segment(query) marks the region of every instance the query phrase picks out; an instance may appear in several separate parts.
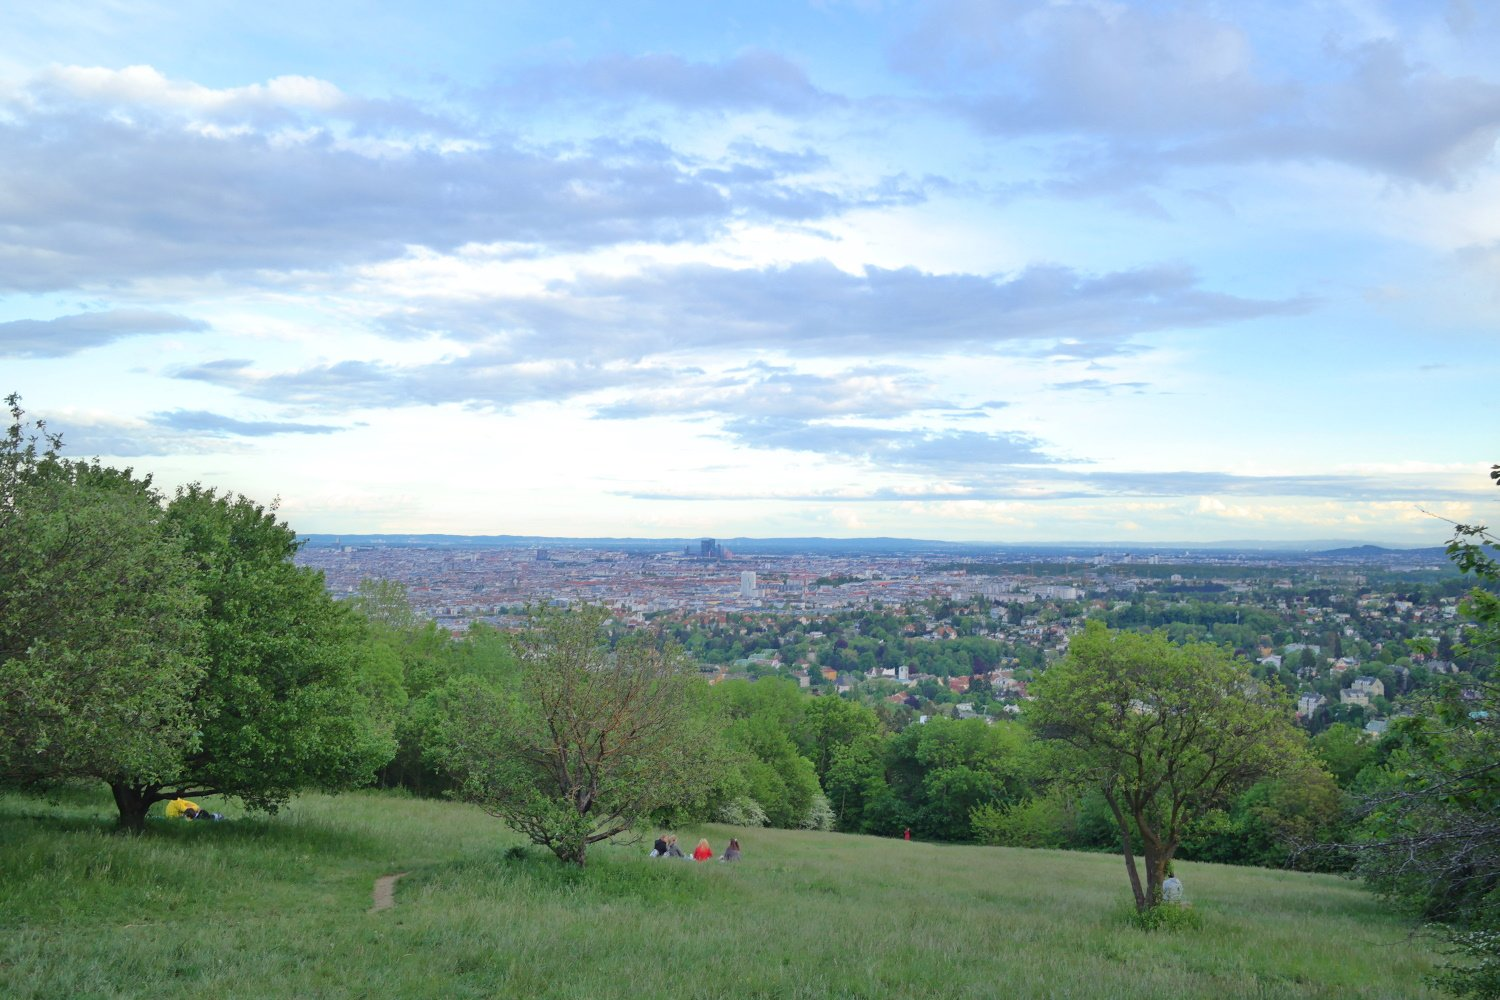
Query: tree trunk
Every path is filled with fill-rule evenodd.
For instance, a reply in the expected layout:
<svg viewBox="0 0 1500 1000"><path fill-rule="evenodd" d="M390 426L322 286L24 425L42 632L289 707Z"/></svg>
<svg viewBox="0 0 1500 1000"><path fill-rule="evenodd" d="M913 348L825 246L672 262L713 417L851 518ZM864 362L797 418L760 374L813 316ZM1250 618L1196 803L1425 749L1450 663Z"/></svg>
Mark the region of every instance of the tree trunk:
<svg viewBox="0 0 1500 1000"><path fill-rule="evenodd" d="M1146 908L1155 907L1162 902L1161 888L1166 876L1166 870L1176 846L1176 842L1164 842L1143 816L1136 815L1136 824L1142 838L1144 865L1146 869L1147 882L1145 890Z"/></svg>
<svg viewBox="0 0 1500 1000"><path fill-rule="evenodd" d="M1170 843L1163 845L1158 843L1148 851L1147 858L1148 897L1153 907L1162 902L1162 886L1165 880L1167 869L1175 852L1176 843Z"/></svg>
<svg viewBox="0 0 1500 1000"><path fill-rule="evenodd" d="M1117 821L1121 838L1122 853L1129 877L1137 909L1142 912L1149 908L1149 898L1143 891L1131 844L1129 824L1113 793L1106 789L1103 793Z"/></svg>
<svg viewBox="0 0 1500 1000"><path fill-rule="evenodd" d="M1145 890L1146 894L1147 908L1153 907L1161 903L1161 884L1164 878L1165 860L1156 845L1147 843L1143 850L1147 881Z"/></svg>
<svg viewBox="0 0 1500 1000"><path fill-rule="evenodd" d="M586 854L589 841L585 838L574 842L562 839L547 840L546 845L560 861L582 868L586 866Z"/></svg>
<svg viewBox="0 0 1500 1000"><path fill-rule="evenodd" d="M111 783L111 788L118 811L118 827L121 831L138 834L144 832L146 824L146 816L150 806L156 800L153 789L132 787L118 783Z"/></svg>

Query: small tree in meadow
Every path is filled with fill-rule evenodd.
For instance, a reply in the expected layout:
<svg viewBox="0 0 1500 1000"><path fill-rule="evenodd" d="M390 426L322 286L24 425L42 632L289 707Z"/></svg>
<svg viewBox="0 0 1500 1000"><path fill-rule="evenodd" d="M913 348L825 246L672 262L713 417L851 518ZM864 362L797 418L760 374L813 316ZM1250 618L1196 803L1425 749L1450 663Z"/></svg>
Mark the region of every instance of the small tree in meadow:
<svg viewBox="0 0 1500 1000"><path fill-rule="evenodd" d="M598 606L567 612L538 612L520 641L520 677L511 689L475 684L455 698L446 738L448 762L462 778L460 794L565 861L584 867L590 845L632 830L648 813L705 795L718 779L719 743L705 688L677 648L648 635L630 636L611 649L605 630L609 611Z"/></svg>
<svg viewBox="0 0 1500 1000"><path fill-rule="evenodd" d="M1292 769L1306 757L1306 740L1295 727L1285 693L1252 677L1248 663L1222 648L1200 643L1174 645L1161 633L1111 632L1100 623L1093 623L1072 640L1066 657L1046 671L1032 686L1037 699L1029 715L1040 736L1064 746L1060 759L1068 777L1080 784L1100 788L1114 816L1137 909L1143 912L1159 904L1166 872L1190 824L1210 809L1221 807L1257 781ZM1146 877L1143 883L1132 848L1133 834L1141 842Z"/></svg>

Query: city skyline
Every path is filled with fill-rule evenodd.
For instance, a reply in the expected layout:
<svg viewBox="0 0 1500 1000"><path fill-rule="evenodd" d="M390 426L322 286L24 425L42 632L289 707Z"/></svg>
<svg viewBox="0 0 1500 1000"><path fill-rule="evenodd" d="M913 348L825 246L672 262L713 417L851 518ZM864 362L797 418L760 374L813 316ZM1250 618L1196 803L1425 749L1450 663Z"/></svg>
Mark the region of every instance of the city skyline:
<svg viewBox="0 0 1500 1000"><path fill-rule="evenodd" d="M196 480L271 502L301 534L424 533L582 537L889 537L1006 543L1105 539L1127 544L1309 539L1440 545L1453 522L1495 522L1495 331L1500 328L1500 13L1483 4L978 2L795 2L682 10L666 4L456 4L194 5L101 1L0 11L0 387L65 436L66 452L150 472L164 489Z"/></svg>

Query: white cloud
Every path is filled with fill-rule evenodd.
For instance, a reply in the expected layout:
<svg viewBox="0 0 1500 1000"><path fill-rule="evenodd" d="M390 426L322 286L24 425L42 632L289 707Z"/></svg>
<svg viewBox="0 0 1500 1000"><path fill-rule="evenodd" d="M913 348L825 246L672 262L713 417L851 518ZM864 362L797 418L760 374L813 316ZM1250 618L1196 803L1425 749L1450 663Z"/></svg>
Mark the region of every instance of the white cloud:
<svg viewBox="0 0 1500 1000"><path fill-rule="evenodd" d="M53 91L84 101L110 105L159 107L194 112L249 111L258 108L279 108L332 112L345 104L347 99L337 86L327 81L300 75L277 76L265 82L229 88L212 88L190 81L172 80L150 65L134 65L118 69L95 66L57 66L40 73L28 89L46 94Z"/></svg>

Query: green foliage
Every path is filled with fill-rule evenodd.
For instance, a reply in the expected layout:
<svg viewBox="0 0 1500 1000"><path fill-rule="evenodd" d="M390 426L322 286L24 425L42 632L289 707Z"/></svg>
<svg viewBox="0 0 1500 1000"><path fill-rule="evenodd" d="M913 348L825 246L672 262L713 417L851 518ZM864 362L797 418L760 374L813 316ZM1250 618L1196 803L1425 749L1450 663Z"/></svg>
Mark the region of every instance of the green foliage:
<svg viewBox="0 0 1500 1000"><path fill-rule="evenodd" d="M373 692L383 690L378 678L362 673L363 656L368 654L365 626L355 612L329 598L320 573L293 565L296 535L270 511L247 499L193 485L179 490L167 509L167 523L177 532L195 565L193 584L203 602L205 672L191 694L187 715L200 726L198 746L174 771L126 769L107 777L115 791L124 825L139 827L151 802L178 796L233 795L252 807L273 811L301 788L339 789L368 783L394 751L393 742L377 723L361 684Z"/></svg>
<svg viewBox="0 0 1500 1000"><path fill-rule="evenodd" d="M1113 831L1107 826L1100 828L1107 820L1104 803L1097 793L1080 795L1077 790L1056 783L1041 794L1005 804L985 803L973 808L970 819L974 839L979 843L997 846L1037 848L1076 848L1088 846L1106 846ZM1094 830L1088 829L1092 817Z"/></svg>
<svg viewBox="0 0 1500 1000"><path fill-rule="evenodd" d="M837 823L829 800L821 791L814 795L812 803L801 821L798 825L800 829L824 832L832 831Z"/></svg>
<svg viewBox="0 0 1500 1000"><path fill-rule="evenodd" d="M752 717L734 721L725 732L728 745L746 754L740 767L752 798L764 808L770 825L786 828L799 827L807 816L820 789L811 761L800 755L785 731L777 728L772 720L762 717Z"/></svg>
<svg viewBox="0 0 1500 1000"><path fill-rule="evenodd" d="M971 840L970 814L979 805L1017 800L1023 792L1024 750L1028 736L1021 726L1008 723L991 725L980 719L958 721L936 718L915 728L914 771L920 774L920 790L908 783L914 794L909 799L914 815L913 829L928 837L961 842ZM891 747L898 755L905 745L899 738ZM904 762L890 761L898 767Z"/></svg>
<svg viewBox="0 0 1500 1000"><path fill-rule="evenodd" d="M1153 932L1185 932L1201 930L1204 922L1197 910L1190 906L1178 904L1161 904L1144 909L1134 909L1130 911L1128 919L1135 926L1144 931Z"/></svg>
<svg viewBox="0 0 1500 1000"><path fill-rule="evenodd" d="M1254 679L1248 664L1219 648L1203 644L1173 645L1162 634L1112 633L1094 621L1071 641L1067 657L1036 680L1030 718L1039 735L1065 750L1058 759L1067 778L1100 789L1116 818L1137 909L1154 907L1167 868L1192 823L1264 777L1289 772L1306 756L1305 738L1294 726L1284 692ZM1132 837L1139 836L1147 875L1143 885L1130 846Z"/></svg>
<svg viewBox="0 0 1500 1000"><path fill-rule="evenodd" d="M714 815L715 821L738 827L763 827L769 825L769 818L758 802L747 796L741 796L722 803Z"/></svg>
<svg viewBox="0 0 1500 1000"><path fill-rule="evenodd" d="M1375 763L1379 754L1377 743L1361 730L1343 723L1335 723L1313 737L1311 743L1313 751L1322 764L1342 788L1351 788L1361 771Z"/></svg>
<svg viewBox="0 0 1500 1000"><path fill-rule="evenodd" d="M1431 713L1403 723L1394 736L1399 742L1381 769L1363 788L1363 819L1356 842L1360 873L1377 891L1400 900L1424 917L1463 922L1495 922L1500 891L1500 729L1494 718L1500 711L1500 693L1491 688L1482 702L1465 702L1455 691Z"/></svg>
<svg viewBox="0 0 1500 1000"><path fill-rule="evenodd" d="M603 630L609 611L597 606L569 612L535 614L530 631L520 640L520 680L512 691L475 683L455 695L444 737L447 761L462 778L460 793L565 861L584 866L590 845L626 832L655 810L706 795L715 786L721 764L715 714L677 647L637 634L610 650Z"/></svg>
<svg viewBox="0 0 1500 1000"><path fill-rule="evenodd" d="M724 682L713 689L713 700L721 706L728 723L724 731L724 742L737 755L735 769L744 783L747 795L763 809L771 825L784 828L799 828L808 817L821 790L813 763L801 754L791 734L803 727L804 711L826 698L808 699L793 682L768 678L753 682L738 680Z"/></svg>
<svg viewBox="0 0 1500 1000"><path fill-rule="evenodd" d="M418 621L403 585L390 580L363 580L350 603L369 623L371 651L363 672L362 690L369 691L376 677L384 697L369 695L377 712L394 709L392 726L397 745L393 759L380 770L378 782L385 787L402 787L421 795L438 795L453 789L455 782L440 760L441 735L449 714L449 706L457 692L476 684L497 688L513 687L517 679L516 659L508 639L495 628L480 621L461 640L455 641L432 621ZM399 693L390 689L392 668Z"/></svg>
<svg viewBox="0 0 1500 1000"><path fill-rule="evenodd" d="M28 427L16 396L8 397L12 421L0 444L0 780L29 781L110 775L126 768L151 775L171 771L195 745L197 725L187 709L189 694L201 674L199 612L201 600L191 585L192 564L183 555L181 542L166 520L150 479L90 462L65 461L56 454L60 441L39 424Z"/></svg>
<svg viewBox="0 0 1500 1000"><path fill-rule="evenodd" d="M1212 810L1203 816L1183 835L1182 854L1197 860L1275 867L1294 867L1306 870L1336 871L1347 869L1350 860L1341 852L1322 847L1343 839L1347 829L1349 805L1331 776L1317 767L1305 766L1294 772L1256 783L1237 797L1226 810Z"/></svg>
<svg viewBox="0 0 1500 1000"><path fill-rule="evenodd" d="M1451 932L1443 954L1458 960L1449 964L1433 980L1436 985L1461 998L1472 998L1476 1000L1491 1000L1500 996L1500 930L1482 929Z"/></svg>
<svg viewBox="0 0 1500 1000"><path fill-rule="evenodd" d="M836 697L822 697L803 702L802 709L793 730L793 736L800 752L810 760L820 781L825 780L837 749L881 732L883 727L872 709L856 702Z"/></svg>
<svg viewBox="0 0 1500 1000"><path fill-rule="evenodd" d="M1374 889L1426 916L1452 924L1451 949L1462 961L1447 968L1439 982L1458 996L1500 996L1500 809L1500 686L1492 680L1464 689L1451 683L1423 713L1395 728L1394 745L1379 772L1363 783L1363 819L1354 846L1359 872ZM1447 553L1457 568L1478 580L1460 608L1476 625L1457 652L1489 667L1500 650L1500 600L1493 591L1500 586L1500 542L1482 526L1457 525ZM1500 465L1490 475L1500 485Z"/></svg>
<svg viewBox="0 0 1500 1000"><path fill-rule="evenodd" d="M356 660L357 666L356 688L369 706L372 717L384 732L392 731L403 714L408 697L403 682L403 664L397 650L371 637L364 640Z"/></svg>
<svg viewBox="0 0 1500 1000"><path fill-rule="evenodd" d="M355 593L348 602L379 632L395 636L411 635L420 629L421 624L411 604L405 585L396 580L367 578L360 581Z"/></svg>
<svg viewBox="0 0 1500 1000"><path fill-rule="evenodd" d="M990 725L979 719L958 721L939 716L886 738L870 731L835 749L824 784L842 830L897 835L907 827L923 838L964 842L973 839L970 816L981 805L1013 801L1024 794L1024 781L1026 733L1015 724Z"/></svg>
<svg viewBox="0 0 1500 1000"><path fill-rule="evenodd" d="M394 649L401 659L402 683L407 699L396 724L396 755L381 771L380 783L387 787L402 787L420 795L438 796L456 786L441 759L441 744L455 697L472 685L496 688L513 687L516 677L516 659L505 637L486 625L476 625L461 642L454 642L431 621L404 633L377 633L378 641Z"/></svg>
<svg viewBox="0 0 1500 1000"><path fill-rule="evenodd" d="M834 748L831 762L823 780L823 785L836 819L836 829L848 832L870 832L887 833L898 832L906 825L901 817L877 823L872 805L891 801L891 794L885 782L884 758L887 738L879 735L867 734L851 742Z"/></svg>
<svg viewBox="0 0 1500 1000"><path fill-rule="evenodd" d="M1059 789L1045 795L1002 806L992 803L985 803L975 807L971 813L970 824L976 842L990 845L1035 848L1062 848L1066 845L1065 830L1068 824L1067 810L1075 798Z"/></svg>

